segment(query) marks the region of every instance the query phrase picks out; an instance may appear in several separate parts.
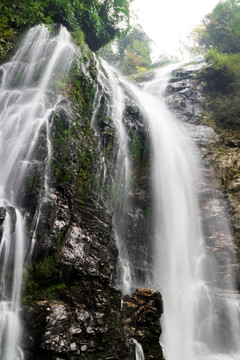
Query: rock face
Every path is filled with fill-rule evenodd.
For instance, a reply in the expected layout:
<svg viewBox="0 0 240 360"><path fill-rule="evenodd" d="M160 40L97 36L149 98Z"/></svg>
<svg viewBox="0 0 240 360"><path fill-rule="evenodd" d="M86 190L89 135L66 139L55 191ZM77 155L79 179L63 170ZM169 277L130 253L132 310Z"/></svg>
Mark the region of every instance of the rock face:
<svg viewBox="0 0 240 360"><path fill-rule="evenodd" d="M179 117L189 123L198 123L201 117L202 109L202 103L204 99L202 92L202 88L201 84L197 83L196 76L200 69L204 66L204 62L200 62L200 63L189 65L179 69L173 72L171 79L166 91L167 102L172 110Z"/></svg>
<svg viewBox="0 0 240 360"><path fill-rule="evenodd" d="M22 342L26 360L81 359L123 359L131 360L135 358L134 345L124 332L124 323L121 308L121 293L115 286L118 252L112 229L112 214L104 199L104 195L98 191L99 171L101 152L99 148L100 138L91 127L90 123L94 101L96 68L95 59L88 50L83 48L83 53L70 76L64 95L65 99L61 101L50 119L50 127L52 146L51 167L48 172L49 184L47 200L41 203L41 189L42 181L28 189L28 195L25 199L24 205L28 214L30 233L34 231L31 227L37 209L37 203L41 204L38 221L33 259L26 269L25 297L22 315L24 327ZM46 144L40 136L34 157L44 157Z"/></svg>
<svg viewBox="0 0 240 360"><path fill-rule="evenodd" d="M119 230L125 240L128 253L128 257L132 266L132 275L133 285L132 292L138 286L149 284L151 279L152 249L151 247L152 243L152 215L151 182L150 155L149 130L139 109L134 102L130 94L126 92L126 105L124 117L124 123L126 127L130 141L129 148L130 148L131 172L131 186L129 194L127 207L119 223Z"/></svg>
<svg viewBox="0 0 240 360"><path fill-rule="evenodd" d="M129 338L127 341L123 331L122 315L120 310L121 296L120 292L109 284L101 283L96 279L92 280L86 277L58 294L58 298L62 298L64 300L52 301L44 300L35 301L34 307L26 308L25 343L25 355L27 359L49 360L58 358L61 359L117 359L134 359L134 350Z"/></svg>
<svg viewBox="0 0 240 360"><path fill-rule="evenodd" d="M145 289L137 289L131 297L127 295L123 297L123 311L125 318L125 332L130 336L138 341L143 347L145 358L147 360L162 360L163 356L159 342L159 338L161 334L160 318L163 312L163 304L161 294L157 290Z"/></svg>
<svg viewBox="0 0 240 360"><path fill-rule="evenodd" d="M3 231L3 225L2 227L6 214L6 209L1 207L0 208L0 240L1 242Z"/></svg>
<svg viewBox="0 0 240 360"><path fill-rule="evenodd" d="M45 137L46 129L42 129L34 155L33 162L36 166L26 180L27 190L24 202L29 230L29 237L34 237L35 243L32 260L25 269L24 297L22 316L23 328L22 348L25 354L25 360L76 360L80 358L84 360L135 360L135 347L131 338L134 334L125 326L121 303L122 294L116 286L118 255L118 251L112 227L114 210L109 199L109 190L113 183L114 163L116 159L116 130L109 115L110 97L108 93L103 94L99 109L96 115L94 130L90 124L95 104L95 92L98 85L96 61L92 54L83 46L82 52L75 64L66 87L63 91L63 98L49 120L49 128L52 146L51 165L47 170L49 184L47 196L43 198L44 177L33 174L42 174L47 153ZM125 123L129 137L131 157L134 170L133 181L127 215L121 215L121 221L126 222L128 230L122 231L129 242L129 255L134 267L136 250L140 260L135 272L136 279L145 279L150 269L143 266L146 253L150 253L150 248L144 245L149 234L150 222L148 215L151 208L148 185L149 158L150 148L147 140L148 132L138 108L129 99L125 109ZM161 359L159 317L162 311L160 294L156 291L138 290L133 298L139 305L139 313L136 321L134 312L132 315L137 327L133 337L140 340L148 355L147 359ZM148 343L154 343L153 349L149 349ZM0 221L5 216L0 211Z"/></svg>

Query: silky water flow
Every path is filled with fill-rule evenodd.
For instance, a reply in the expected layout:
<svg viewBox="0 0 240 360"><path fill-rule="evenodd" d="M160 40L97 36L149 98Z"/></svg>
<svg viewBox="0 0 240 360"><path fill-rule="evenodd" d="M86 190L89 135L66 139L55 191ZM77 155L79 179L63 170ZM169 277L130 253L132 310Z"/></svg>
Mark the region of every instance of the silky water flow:
<svg viewBox="0 0 240 360"><path fill-rule="evenodd" d="M25 213L22 202L26 179L32 164L39 162L33 156L40 132L44 127L46 134L46 157L43 161L45 172L44 189L41 195L41 202L47 201L48 183L48 166L51 153L49 134L50 128L49 120L52 112L58 108L61 98L57 93L55 86L57 81L63 81L70 67L75 54L75 49L71 42L70 36L65 28L54 29L55 36L45 26L36 26L27 32L18 50L11 60L0 67L0 166L1 170L0 177L0 208L2 220L2 238L0 244L0 344L0 360L24 360L24 355L20 347L21 329L19 315L21 304L21 292L24 262L32 248L41 208L41 203L35 215L35 226L32 230L32 239L27 239L25 219Z"/></svg>
<svg viewBox="0 0 240 360"><path fill-rule="evenodd" d="M149 127L152 152L152 189L154 205L154 217L153 272L152 287L157 288L162 293L164 302L164 314L162 318L163 335L160 337L166 360L206 360L236 360L240 358L240 345L238 339L240 332L240 312L239 301L236 295L234 277L226 260L219 260L208 250L205 233L202 229L201 213L199 207L199 198L204 191L203 166L196 146L191 138L186 126L174 116L165 103L165 92L171 74L176 65L172 65L156 72L155 77L141 89L129 83L104 62L103 64L111 82L112 92L114 97L112 119L119 119L121 126L118 130L119 152L122 165L127 155L128 138L123 123L124 105L123 87L127 88L140 107ZM118 238L120 261L122 269L122 289L125 294L138 285L132 274L128 255L125 250L124 238ZM211 232L208 236L221 232L224 227L228 242L231 237L224 214L215 221L210 218L208 226ZM122 184L126 184L124 202L128 202L129 180L129 173L123 165L125 178ZM218 279L216 275L220 266L226 270L227 284ZM141 357L139 348L136 344L136 357ZM232 252L233 244L229 241L229 252ZM115 220L115 231L117 236L118 224Z"/></svg>
<svg viewBox="0 0 240 360"><path fill-rule="evenodd" d="M107 116L111 118L112 124L115 128L116 138L114 146L115 152L114 159L115 157L114 169L112 177L108 200L113 210L113 225L116 242L119 253L119 267L117 283L124 294L130 293L132 289L133 281L132 267L128 256L126 244L124 240L124 236L126 229L124 224L129 205L128 197L130 189L130 181L131 163L129 158L128 137L126 128L124 122L125 96L123 88L120 81L120 73L101 58L100 63L96 58L97 79L96 86L97 86L95 95L94 108L91 124L94 129L96 128L96 119L103 95L107 94L109 98L107 109ZM103 155L101 163L101 169L103 173L103 179L105 179L106 173L105 160ZM103 186L105 185L103 180Z"/></svg>
<svg viewBox="0 0 240 360"><path fill-rule="evenodd" d="M152 187L154 203L154 244L153 287L159 289L163 296L164 306L164 314L162 320L163 333L161 339L166 360L236 360L240 358L240 314L239 301L234 292L234 276L228 272L229 281L225 290L221 281L216 281L215 276L220 265L216 259L208 252L202 229L198 199L201 189L202 175L198 152L181 121L175 118L165 103L164 96L170 75L175 66L170 66L157 72L154 79L146 84L142 91L131 84L132 91L135 95L149 125L152 147ZM219 221L212 225L212 232L218 231ZM220 222L225 221L224 228L229 227L223 217Z"/></svg>

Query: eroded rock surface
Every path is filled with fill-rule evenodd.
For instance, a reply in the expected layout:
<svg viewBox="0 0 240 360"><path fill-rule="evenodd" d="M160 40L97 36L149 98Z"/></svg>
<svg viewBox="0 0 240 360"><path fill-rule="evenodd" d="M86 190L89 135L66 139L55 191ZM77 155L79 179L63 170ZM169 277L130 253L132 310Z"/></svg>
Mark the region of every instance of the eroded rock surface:
<svg viewBox="0 0 240 360"><path fill-rule="evenodd" d="M6 216L6 209L2 207L0 207L0 242L2 238L3 228L3 226L2 226Z"/></svg>
<svg viewBox="0 0 240 360"><path fill-rule="evenodd" d="M159 343L159 339L161 332L160 318L163 312L163 304L161 294L157 290L145 289L137 289L131 297L127 295L123 297L123 311L125 318L125 332L130 336L138 341L142 345L145 357L146 360L162 360L163 358L162 351Z"/></svg>

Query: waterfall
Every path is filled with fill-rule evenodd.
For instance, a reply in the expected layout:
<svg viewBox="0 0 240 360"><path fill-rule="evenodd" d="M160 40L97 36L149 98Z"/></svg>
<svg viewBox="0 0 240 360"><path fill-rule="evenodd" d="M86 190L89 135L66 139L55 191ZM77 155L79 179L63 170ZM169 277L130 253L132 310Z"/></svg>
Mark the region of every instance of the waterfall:
<svg viewBox="0 0 240 360"><path fill-rule="evenodd" d="M3 216L3 228L0 246L0 285L1 289L0 306L0 359L5 360L22 360L24 356L20 347L21 329L19 317L21 306L21 293L24 259L29 258L29 254L34 245L34 239L40 215L42 202L47 201L48 185L48 170L51 153L50 140L50 126L49 121L51 113L59 106L62 96L57 94L57 87L59 83L64 81L67 73L70 69L73 58L76 52L71 42L69 33L62 26L58 31L54 28L53 35L45 26L36 26L27 32L18 50L11 60L0 67L0 164L1 168L0 179L0 209ZM25 217L26 209L23 200L26 189L26 182L31 173L31 168L36 165L44 171L43 190L40 196L40 204L37 209L34 218L32 242L28 240ZM45 156L38 156L36 146L38 142L40 132L44 130L47 136Z"/></svg>
<svg viewBox="0 0 240 360"><path fill-rule="evenodd" d="M159 71L153 80L147 83L142 90L131 84L104 63L104 68L108 75L112 92L112 111L111 116L116 126L118 138L118 159L120 164L124 164L123 157L127 158L127 135L123 125L124 102L123 89L127 89L136 100L148 124L151 138L152 156L152 189L154 205L154 228L153 261L151 265L153 269L152 287L157 288L162 293L164 301L164 314L162 322L163 334L161 340L166 359L171 360L178 358L188 360L227 360L239 358L240 350L238 335L240 331L240 308L239 301L234 292L234 279L227 259L217 259L217 255L210 251L205 238L207 237L202 228L201 212L199 206L202 196L211 196L213 204L217 202L214 196L219 197L208 192L208 186L212 187L208 182L214 183L214 179L206 179L204 165L201 161L199 152L190 135L187 126L176 119L165 103L164 97L170 74L177 65L172 65ZM117 236L122 233L115 218L114 226L119 249L120 261L122 268L122 288L125 293L132 290L133 286L143 286L138 284L132 275L132 268L123 238ZM229 258L233 258L233 246L227 222L224 215L219 213L215 221L211 218L208 222L208 237L214 237L218 233L223 232L230 254ZM121 167L125 170L122 184L126 187L122 203L128 203L129 183L129 177L125 167ZM220 268L226 272L221 280L217 275ZM122 211L127 209L123 204Z"/></svg>
<svg viewBox="0 0 240 360"><path fill-rule="evenodd" d="M152 168L154 208L154 224L155 241L154 245L153 286L162 292L164 302L163 333L161 340L165 354L167 360L183 359L188 360L227 360L240 358L240 346L238 337L240 333L240 310L239 301L234 293L234 280L229 280L227 289L223 289L224 284L220 281L216 281L216 273L220 265L214 257L210 255L204 240L198 204L198 195L201 191L202 178L200 169L201 165L198 160L197 150L183 126L168 109L163 99L168 77L173 67L158 72L157 77L149 82L144 92L132 85L126 83L134 94L142 110L149 125L152 147ZM229 244L230 252L233 245Z"/></svg>
<svg viewBox="0 0 240 360"><path fill-rule="evenodd" d="M125 220L120 217L124 217L127 207L128 196L130 184L130 161L128 155L128 139L123 121L124 107L124 94L116 73L105 61L104 63L104 67L108 75L112 92L112 106L111 117L115 125L118 139L118 149L115 172L115 182L114 187L117 187L117 197L122 199L115 208L114 219L113 221L116 241L119 250L120 266L120 270L121 276L120 281L122 290L124 294L128 294L131 290L132 282L131 269L127 253L126 246L124 242L122 232L126 229L122 229L122 224Z"/></svg>
<svg viewBox="0 0 240 360"><path fill-rule="evenodd" d="M104 71L98 66L98 84L91 124L94 128L103 90L108 93L110 101L108 109L116 135L112 197L114 212L113 224L118 247L121 267L121 277L119 284L124 293L128 293L137 285L132 274L132 267L124 237L126 230L124 226L125 214L129 208L130 177L132 169L128 153L128 136L124 123L126 87L141 109L149 128L152 148L152 190L154 205L154 225L153 264L149 264L153 271L152 286L161 291L164 301L163 334L161 341L164 349L166 360L240 360L240 346L238 338L240 331L240 308L238 299L234 292L234 280L227 260L219 259L210 252L205 242L205 234L202 227L199 199L206 189L207 178L196 147L187 133L186 127L177 120L164 103L164 93L171 69L159 71L156 77L142 90L129 83L107 64L103 63ZM21 303L21 293L24 263L30 256L33 249L43 204L48 201L49 183L49 162L51 158L51 114L61 106L62 96L58 94L58 88L64 82L73 60L77 53L65 28L53 29L52 33L45 27L37 26L27 32L19 49L10 61L0 66L0 271L0 359L5 360L24 360L24 355L21 346L21 325L20 321ZM39 193L31 230L26 225L26 216L29 211L25 196L28 180L35 165L41 170L43 188ZM213 222L208 228L211 236L224 228L229 242L230 252L232 246L230 233L223 214L220 221ZM38 149L40 133L46 134L45 149L39 156ZM135 341L137 359L145 359L140 345ZM215 277L219 267L227 272L227 284L224 276ZM107 176L105 160L102 156L103 182ZM216 202L214 196L211 201Z"/></svg>
<svg viewBox="0 0 240 360"><path fill-rule="evenodd" d="M125 228L125 216L128 210L128 198L130 187L130 177L131 165L128 153L128 135L123 121L124 117L125 103L125 95L119 80L119 73L105 61L101 59L101 64L96 58L97 78L97 86L91 122L93 128L96 128L96 119L103 94L108 94L110 99L108 106L108 114L115 128L116 135L115 148L114 172L110 191L111 195L109 201L112 205L113 211L113 224L116 242L119 252L119 264L118 285L122 290L124 294L129 294L132 289L133 276L124 238ZM103 178L105 181L106 171L105 160L103 155L101 166L103 173Z"/></svg>
<svg viewBox="0 0 240 360"><path fill-rule="evenodd" d="M145 358L143 350L141 345L137 340L133 339L134 345L135 343L135 348L136 360L145 360Z"/></svg>

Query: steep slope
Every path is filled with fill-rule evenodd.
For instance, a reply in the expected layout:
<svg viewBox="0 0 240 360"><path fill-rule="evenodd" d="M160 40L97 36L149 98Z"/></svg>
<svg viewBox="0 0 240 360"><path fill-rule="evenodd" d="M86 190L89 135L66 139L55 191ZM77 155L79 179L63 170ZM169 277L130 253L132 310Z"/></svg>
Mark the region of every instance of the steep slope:
<svg viewBox="0 0 240 360"><path fill-rule="evenodd" d="M136 267L134 263L137 250L140 265L150 251L150 245L145 245L145 241L149 236L151 206L148 179L150 149L148 141L148 130L138 109L134 104L126 88L122 87L124 103L123 118L131 167L131 196L126 208L123 199L124 183L119 175L125 169L119 154L121 147L118 130L113 114L114 103L109 76L84 43L76 50L70 40L58 36L63 27L55 27L51 34L44 28L38 27L31 30L32 39L25 38L27 45L20 62L16 60L13 64L21 64L11 86L17 91L34 86L40 95L44 89L44 100L40 100L36 113L32 114L38 125L27 160L28 167L19 186L19 207L24 219L26 238L25 257L23 273L23 305L20 313L22 328L20 343L26 360L80 359L135 359L134 342L130 339L133 334L126 329L121 304L121 275L121 246L116 241L116 217L119 224L120 237L128 239L130 245L128 251L132 266L133 287L147 277L150 270L146 265ZM162 310L160 293L152 292L158 308L152 310L155 317L154 327L148 319L141 326L142 337L147 330L149 339L156 343L155 352L149 347L146 353L146 359L161 359L161 352L158 341L161 330L158 320ZM50 104L42 123L38 122L39 111L45 103ZM1 203L1 233L6 225L6 208ZM69 63L66 53L61 52L65 46L74 49L73 60ZM58 44L50 60L47 80L42 63L47 64L54 45ZM3 84L8 75L8 62L1 70ZM61 77L62 66L68 67L68 75ZM146 307L152 306L148 301L151 291L146 290ZM140 305L144 298L144 291L141 292ZM42 36L46 32L46 45ZM54 64L59 55L59 65ZM40 43L42 51L37 51ZM40 85L44 82L46 89ZM24 163L25 157L19 161Z"/></svg>

